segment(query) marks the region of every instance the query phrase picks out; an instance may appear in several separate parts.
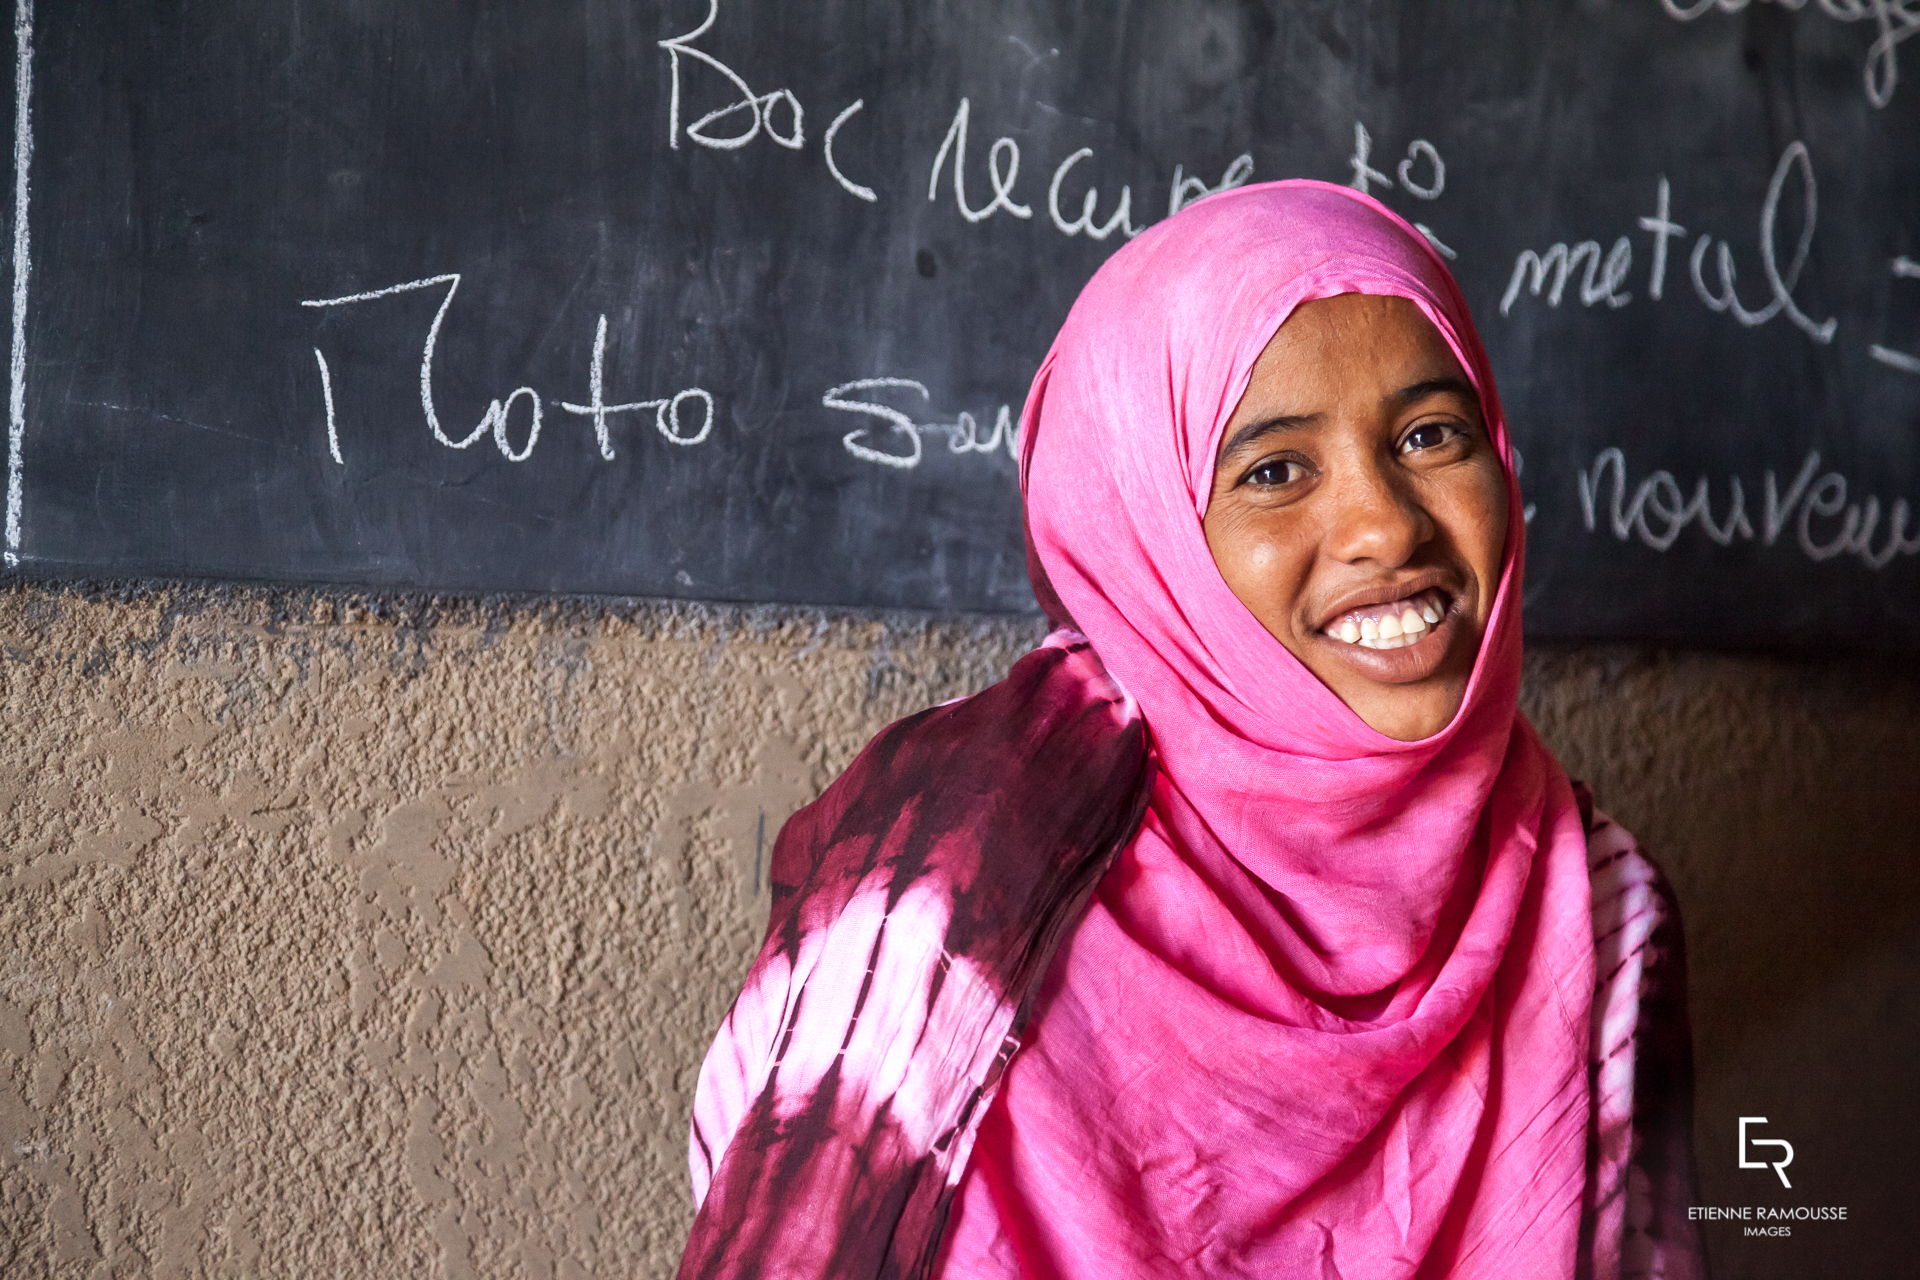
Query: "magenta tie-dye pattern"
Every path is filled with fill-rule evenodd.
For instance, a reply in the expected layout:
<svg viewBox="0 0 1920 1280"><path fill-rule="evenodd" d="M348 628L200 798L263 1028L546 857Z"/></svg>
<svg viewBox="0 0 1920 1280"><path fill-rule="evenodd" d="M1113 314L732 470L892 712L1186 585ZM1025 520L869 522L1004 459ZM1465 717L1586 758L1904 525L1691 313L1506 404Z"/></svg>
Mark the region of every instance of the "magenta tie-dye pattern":
<svg viewBox="0 0 1920 1280"><path fill-rule="evenodd" d="M1076 635L1057 633L989 690L899 722L881 733L822 797L788 821L774 849L768 936L703 1068L695 1103L691 1159L698 1211L680 1277L915 1277L927 1275L976 1126L1019 1036L1023 1017L1061 939L1079 919L1092 888L1137 826L1146 795L1147 751L1142 723Z"/></svg>

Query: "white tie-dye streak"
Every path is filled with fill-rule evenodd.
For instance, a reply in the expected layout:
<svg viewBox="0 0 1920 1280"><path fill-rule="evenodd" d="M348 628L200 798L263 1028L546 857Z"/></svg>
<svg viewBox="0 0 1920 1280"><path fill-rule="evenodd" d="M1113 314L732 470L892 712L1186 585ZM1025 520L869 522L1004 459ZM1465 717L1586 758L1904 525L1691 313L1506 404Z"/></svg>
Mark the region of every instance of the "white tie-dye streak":
<svg viewBox="0 0 1920 1280"><path fill-rule="evenodd" d="M1670 1187L1657 1186L1637 1156L1634 1117L1638 1039L1643 1019L1643 995L1658 986L1663 955L1655 941L1655 933L1671 919L1659 872L1631 834L1597 809L1588 836L1595 952L1596 993L1591 1007L1594 1117L1596 1153L1590 1203L1596 1206L1595 1239L1618 1240L1619 1280L1690 1280L1699 1274L1697 1248L1691 1240L1666 1238L1655 1230L1657 1197L1673 1193Z"/></svg>
<svg viewBox="0 0 1920 1280"><path fill-rule="evenodd" d="M888 910L886 885L875 883L859 889L831 925L806 935L795 967L778 960L757 968L707 1056L696 1089L691 1164L696 1207L703 1202L715 1169L741 1118L777 1073L776 1103L795 1110L813 1103L820 1083L834 1064L877 1063L866 1080L843 1076L833 1093L836 1128L865 1129L884 1111L913 1149L929 1148L962 1110L1002 1054L1015 1006L1000 997L969 960L940 950L953 910L945 895L925 885L910 886ZM937 969L944 969L937 997L928 1005ZM808 996L796 1011L794 995L804 986ZM997 1005L996 1015L983 1020L979 1011Z"/></svg>

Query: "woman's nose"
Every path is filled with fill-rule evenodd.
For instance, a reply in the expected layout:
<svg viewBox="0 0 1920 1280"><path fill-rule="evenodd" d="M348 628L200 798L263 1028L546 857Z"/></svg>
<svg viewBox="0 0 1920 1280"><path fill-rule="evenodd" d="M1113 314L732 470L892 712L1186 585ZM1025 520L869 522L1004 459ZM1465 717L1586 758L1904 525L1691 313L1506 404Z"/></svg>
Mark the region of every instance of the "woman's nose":
<svg viewBox="0 0 1920 1280"><path fill-rule="evenodd" d="M1371 468L1349 475L1334 489L1328 550L1335 558L1348 563L1370 562L1394 569L1413 558L1415 551L1435 536L1436 525L1406 478Z"/></svg>

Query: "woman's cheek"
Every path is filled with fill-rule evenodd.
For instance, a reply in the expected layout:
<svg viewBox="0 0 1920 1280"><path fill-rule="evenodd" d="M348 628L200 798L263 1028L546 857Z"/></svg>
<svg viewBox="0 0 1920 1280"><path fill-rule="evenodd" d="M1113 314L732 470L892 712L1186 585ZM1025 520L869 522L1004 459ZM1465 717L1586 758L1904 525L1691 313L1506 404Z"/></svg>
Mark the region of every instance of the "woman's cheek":
<svg viewBox="0 0 1920 1280"><path fill-rule="evenodd" d="M1500 563L1504 556L1509 516L1506 477L1496 461L1491 460L1484 469L1481 492L1476 505L1481 515L1481 538L1490 584L1498 580Z"/></svg>
<svg viewBox="0 0 1920 1280"><path fill-rule="evenodd" d="M1304 585L1302 568L1296 551L1278 531L1251 522L1241 533L1236 549L1236 570L1230 583L1235 593L1271 634L1284 639L1291 629L1289 622Z"/></svg>

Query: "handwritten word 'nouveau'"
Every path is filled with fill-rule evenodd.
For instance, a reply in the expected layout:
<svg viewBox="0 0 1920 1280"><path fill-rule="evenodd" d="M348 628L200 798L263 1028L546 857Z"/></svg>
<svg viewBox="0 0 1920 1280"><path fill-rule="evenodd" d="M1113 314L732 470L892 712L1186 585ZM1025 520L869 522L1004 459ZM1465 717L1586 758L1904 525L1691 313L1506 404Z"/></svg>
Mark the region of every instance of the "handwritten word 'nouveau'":
<svg viewBox="0 0 1920 1280"><path fill-rule="evenodd" d="M1669 471L1656 470L1631 487L1623 450L1613 447L1599 452L1578 480L1582 514L1587 531L1599 531L1602 515L1612 536L1664 552L1691 526L1720 547L1756 541L1769 548L1790 532L1794 544L1808 558L1819 563L1849 554L1877 571L1897 557L1920 553L1920 524L1908 530L1913 511L1906 499L1896 499L1884 515L1877 496L1850 501L1848 479L1833 471L1822 472L1820 454L1811 450L1784 490L1774 469L1763 472L1758 525L1749 513L1747 496L1739 476L1728 478L1724 497L1716 504L1710 481L1702 476L1688 491Z"/></svg>
<svg viewBox="0 0 1920 1280"><path fill-rule="evenodd" d="M876 392L903 391L930 405L932 396L925 385L915 380L891 377L878 377L849 381L827 391L821 399L824 407L873 417L886 429L870 424L853 428L842 437L843 446L850 455L863 461L904 471L918 467L924 456L923 436L945 434L950 454L991 454L1002 452L1016 458L1016 432L1011 406L1000 404L990 427L983 432L979 420L964 410L951 422L921 422L899 409L880 400L851 398L856 395L869 396Z"/></svg>
<svg viewBox="0 0 1920 1280"><path fill-rule="evenodd" d="M462 279L460 273L448 273L350 295L301 301L303 308L327 308L371 301L445 285L446 291L425 334L419 369L420 401L425 423L433 439L445 447L461 451L490 435L503 458L516 464L530 458L542 434L544 401L532 387L518 386L503 400L493 399L477 425L464 435L449 435L442 425L434 395L434 362L439 336ZM609 420L615 414L651 410L657 431L672 444L687 446L701 444L711 435L714 419L713 396L699 388L687 388L664 398L609 405L603 392L607 320L603 313L598 320L590 368L588 404L560 403L563 411L591 419L601 458L615 459ZM344 465L337 425L332 372L321 348L313 348L320 377L329 454L335 463ZM509 427L513 408L524 399L527 409L523 443L516 447Z"/></svg>

